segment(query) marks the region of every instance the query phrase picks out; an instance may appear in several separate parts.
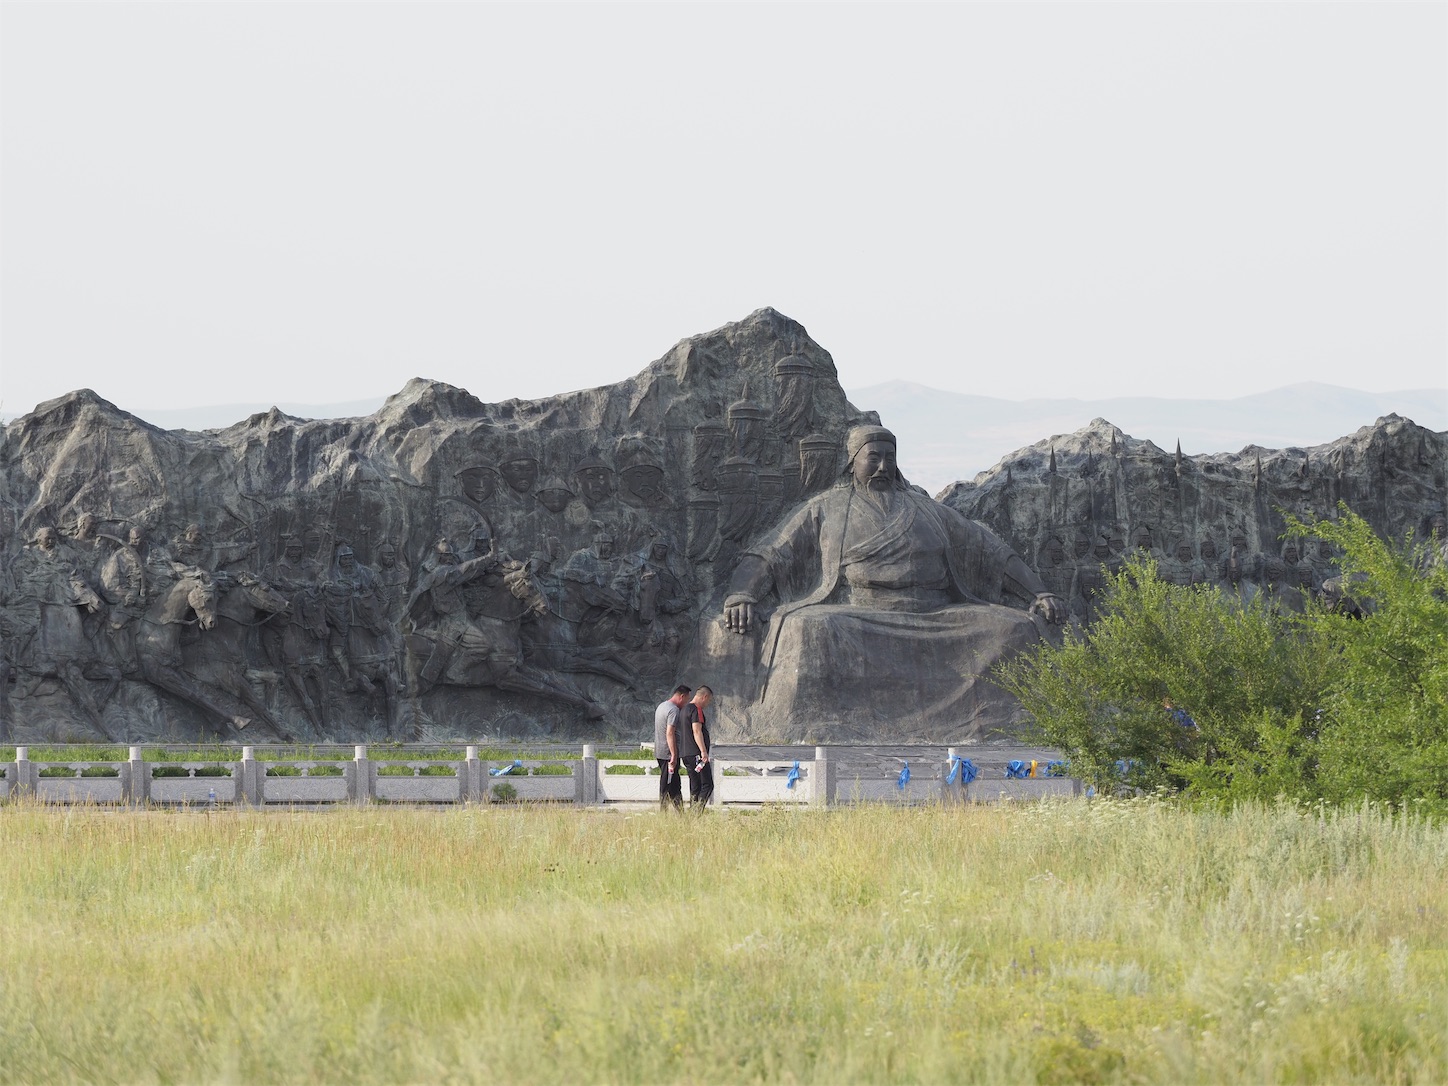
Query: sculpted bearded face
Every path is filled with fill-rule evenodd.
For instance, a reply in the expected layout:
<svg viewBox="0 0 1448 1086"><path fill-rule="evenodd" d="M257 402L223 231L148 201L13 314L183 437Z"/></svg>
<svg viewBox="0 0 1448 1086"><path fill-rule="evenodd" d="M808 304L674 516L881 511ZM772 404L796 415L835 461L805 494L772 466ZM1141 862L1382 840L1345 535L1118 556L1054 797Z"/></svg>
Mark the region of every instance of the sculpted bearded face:
<svg viewBox="0 0 1448 1086"><path fill-rule="evenodd" d="M890 442L878 440L865 443L855 455L851 468L855 487L879 491L888 490L894 485L896 474L896 446Z"/></svg>
<svg viewBox="0 0 1448 1086"><path fill-rule="evenodd" d="M1184 540L1178 543L1176 550L1176 556L1179 561L1190 561L1192 557L1192 548L1190 542Z"/></svg>
<svg viewBox="0 0 1448 1086"><path fill-rule="evenodd" d="M193 523L186 527L184 535L186 542L194 545L199 544L202 540L202 530L199 524Z"/></svg>
<svg viewBox="0 0 1448 1086"><path fill-rule="evenodd" d="M97 522L95 516L89 513L83 513L77 518L76 533L76 538L85 541L91 540L95 537L97 529Z"/></svg>
<svg viewBox="0 0 1448 1086"><path fill-rule="evenodd" d="M287 560L294 563L300 560L303 554L303 545L301 539L296 536L290 536L287 541L284 550L284 554Z"/></svg>
<svg viewBox="0 0 1448 1086"><path fill-rule="evenodd" d="M47 552L55 549L57 545L58 539L56 531L52 528L48 527L44 527L39 530L35 537L35 543Z"/></svg>
<svg viewBox="0 0 1448 1086"><path fill-rule="evenodd" d="M396 563L396 548L390 544L383 544L378 548L377 557L379 565L384 569L391 569L395 567Z"/></svg>
<svg viewBox="0 0 1448 1086"><path fill-rule="evenodd" d="M1200 548L1203 559L1210 561L1214 560L1217 554L1215 544L1213 540L1209 538L1203 541Z"/></svg>

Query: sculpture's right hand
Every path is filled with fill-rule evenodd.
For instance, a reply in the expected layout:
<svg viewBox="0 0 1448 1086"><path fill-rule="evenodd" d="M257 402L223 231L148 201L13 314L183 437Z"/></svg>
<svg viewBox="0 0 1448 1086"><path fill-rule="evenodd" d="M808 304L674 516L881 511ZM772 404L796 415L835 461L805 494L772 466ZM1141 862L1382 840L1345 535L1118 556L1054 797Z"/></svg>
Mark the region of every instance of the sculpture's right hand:
<svg viewBox="0 0 1448 1086"><path fill-rule="evenodd" d="M726 628L741 634L747 633L753 621L753 604L746 602L741 602L725 607L725 614Z"/></svg>

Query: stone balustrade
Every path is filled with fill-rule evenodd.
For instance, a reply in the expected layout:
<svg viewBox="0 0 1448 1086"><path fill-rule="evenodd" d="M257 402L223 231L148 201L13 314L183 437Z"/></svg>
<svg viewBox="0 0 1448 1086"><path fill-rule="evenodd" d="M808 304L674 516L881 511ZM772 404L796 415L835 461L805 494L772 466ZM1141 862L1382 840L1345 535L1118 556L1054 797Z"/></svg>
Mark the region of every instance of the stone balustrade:
<svg viewBox="0 0 1448 1086"><path fill-rule="evenodd" d="M356 744L351 758L304 758L256 759L254 746L241 747L239 760L145 761L142 747L131 746L126 761L31 760L28 747L17 746L14 761L1 764L0 799L48 803L209 808L389 803L413 804L564 803L592 806L652 804L658 802L658 764L651 759L597 758L593 744L585 744L579 757L563 754L492 762L478 758L478 746L468 746L463 759L432 757L421 751L413 758L379 760L369 757L367 744ZM869 802L901 805L1039 799L1080 795L1081 783L1067 776L1008 776L1004 766L983 762L973 781L957 770L957 751L950 747L945 760L914 757L908 749L879 748L867 759L847 759L821 745L810 759L747 758L750 748L730 748L741 753L715 757L714 807L778 804L816 807Z"/></svg>

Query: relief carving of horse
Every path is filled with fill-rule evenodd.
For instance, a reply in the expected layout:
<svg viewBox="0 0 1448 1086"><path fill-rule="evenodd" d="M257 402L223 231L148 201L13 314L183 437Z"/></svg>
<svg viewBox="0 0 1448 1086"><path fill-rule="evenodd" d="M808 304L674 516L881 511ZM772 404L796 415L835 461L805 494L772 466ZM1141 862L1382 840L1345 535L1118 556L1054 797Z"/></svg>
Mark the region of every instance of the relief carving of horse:
<svg viewBox="0 0 1448 1086"><path fill-rule="evenodd" d="M196 626L203 632L212 630L216 624L218 591L215 583L198 570L182 574L171 586L164 587L139 621L135 634L135 656L141 673L146 681L203 710L221 723L220 733L232 738L251 722L250 706L225 690L199 679L187 670L181 642L183 631Z"/></svg>
<svg viewBox="0 0 1448 1086"><path fill-rule="evenodd" d="M261 657L259 631L272 617L285 615L289 607L287 598L271 586L250 574L216 576L215 626L193 638L182 637L183 670L199 681L221 689L244 704L253 718L262 722L282 741L292 741L292 737L277 718L274 706L276 689L282 678L280 671L253 666Z"/></svg>
<svg viewBox="0 0 1448 1086"><path fill-rule="evenodd" d="M521 626L525 617L547 612L547 601L537 580L521 563L508 561L499 568L470 579L465 596L467 603L466 615L446 614L438 624L418 629L407 638L410 683L421 692L434 684L489 687L557 702L579 709L590 719L600 719L604 710L583 693L524 662Z"/></svg>

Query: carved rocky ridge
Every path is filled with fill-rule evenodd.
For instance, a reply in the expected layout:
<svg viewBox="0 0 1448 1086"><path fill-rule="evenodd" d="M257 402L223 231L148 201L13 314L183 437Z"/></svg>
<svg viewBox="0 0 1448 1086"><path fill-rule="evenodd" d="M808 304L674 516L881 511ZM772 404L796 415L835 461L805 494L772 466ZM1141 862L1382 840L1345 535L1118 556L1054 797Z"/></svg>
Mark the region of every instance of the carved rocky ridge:
<svg viewBox="0 0 1448 1086"><path fill-rule="evenodd" d="M1249 596L1260 590L1277 593L1290 605L1297 601L1296 588L1319 590L1336 573L1335 556L1323 545L1283 540L1289 515L1303 521L1336 516L1340 502L1364 518L1385 538L1427 540L1436 530L1443 541L1442 520L1448 500L1448 434L1431 431L1394 414L1330 443L1308 448L1267 449L1251 445L1236 453L1185 456L1132 437L1100 417L1073 434L1054 436L1011 454L971 482L958 482L941 494L941 501L992 528L1029 560L1055 592L1070 599L1077 618L1088 622L1101 567L1117 567L1129 551L1146 550L1158 559L1165 576L1180 583L1216 583Z"/></svg>
<svg viewBox="0 0 1448 1086"><path fill-rule="evenodd" d="M49 402L7 426L0 449L4 629L13 731L24 738L179 738L214 734L301 738L632 731L672 672L700 603L724 576L742 541L802 494L835 477L844 429L867 416L847 402L830 356L795 322L767 308L713 332L685 339L629 381L535 401L484 402L465 390L416 378L365 419L304 420L273 410L215 432L163 431L83 390ZM112 622L130 581L149 599L186 564L220 576L222 604L238 595L227 583L252 578L280 587L292 605L281 615L248 609L224 643L182 621L147 660L147 614ZM474 621L458 646L437 619L449 587L427 582L442 538L464 563L488 537L495 569L474 568L460 601ZM102 599L94 612L78 604L59 567L74 567ZM403 662L390 689L374 659L390 653ZM221 649L244 656L244 671L222 676ZM308 603L333 614L300 633ZM49 551L33 542L48 527L61 542ZM337 574L341 550L358 570ZM134 527L146 538L125 546Z"/></svg>
<svg viewBox="0 0 1448 1086"><path fill-rule="evenodd" d="M840 485L844 435L854 423L880 420L848 403L830 356L794 321L766 308L740 322L684 340L629 381L535 401L487 403L459 387L414 379L370 417L307 421L273 409L219 431L163 431L83 390L47 403L5 427L0 452L0 740L367 739L637 737L674 681L728 683L741 660L720 657L720 606L740 556L772 533L800 502ZM1282 513L1329 515L1341 499L1386 535L1428 531L1443 508L1447 437L1392 416L1326 447L1180 458L1100 421L1008 456L993 470L948 490L943 501L1000 534L1086 622L1102 571L1140 542L1182 583L1218 581L1246 594L1318 586L1333 572L1332 555L1285 551ZM717 720L720 737L870 741L859 731L778 735L743 712ZM910 738L960 742L976 734L959 721L920 720L903 707ZM880 738L907 738L900 722L881 721ZM898 451L908 477L909 442Z"/></svg>

